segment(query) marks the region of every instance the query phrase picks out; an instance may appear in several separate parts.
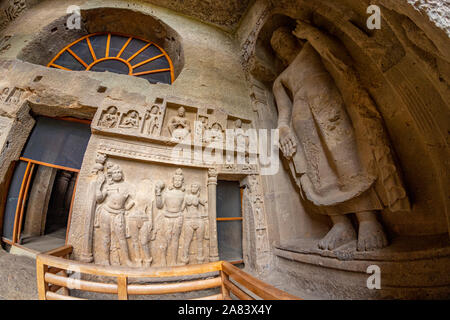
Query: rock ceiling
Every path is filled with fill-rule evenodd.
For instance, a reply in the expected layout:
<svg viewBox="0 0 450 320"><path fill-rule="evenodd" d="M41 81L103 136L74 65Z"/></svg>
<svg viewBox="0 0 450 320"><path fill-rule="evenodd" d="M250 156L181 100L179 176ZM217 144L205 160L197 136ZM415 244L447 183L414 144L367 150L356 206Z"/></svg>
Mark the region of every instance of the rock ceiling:
<svg viewBox="0 0 450 320"><path fill-rule="evenodd" d="M253 0L144 0L153 4L168 8L181 13L218 26L228 31L234 31L242 17L252 1Z"/></svg>

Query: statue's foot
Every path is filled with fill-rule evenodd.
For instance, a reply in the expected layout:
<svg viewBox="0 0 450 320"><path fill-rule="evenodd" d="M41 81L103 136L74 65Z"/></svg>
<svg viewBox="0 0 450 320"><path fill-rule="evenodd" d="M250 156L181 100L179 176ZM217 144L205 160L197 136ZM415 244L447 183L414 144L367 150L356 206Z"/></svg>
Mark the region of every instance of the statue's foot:
<svg viewBox="0 0 450 320"><path fill-rule="evenodd" d="M333 250L356 239L356 234L354 229L349 220L344 222L340 222L336 223L323 239L319 241L319 248L323 250Z"/></svg>
<svg viewBox="0 0 450 320"><path fill-rule="evenodd" d="M144 259L143 266L147 268L150 267L153 261L153 258L148 258L150 259Z"/></svg>
<svg viewBox="0 0 450 320"><path fill-rule="evenodd" d="M181 257L180 259L181 265L187 265L189 261L189 258L187 257Z"/></svg>
<svg viewBox="0 0 450 320"><path fill-rule="evenodd" d="M205 260L205 257L201 256L203 257L197 257L197 260L199 264L203 264Z"/></svg>
<svg viewBox="0 0 450 320"><path fill-rule="evenodd" d="M359 225L358 240L357 247L358 251L371 251L375 250L380 249L388 245L388 242L382 226L378 221L374 220L368 221L361 221Z"/></svg>

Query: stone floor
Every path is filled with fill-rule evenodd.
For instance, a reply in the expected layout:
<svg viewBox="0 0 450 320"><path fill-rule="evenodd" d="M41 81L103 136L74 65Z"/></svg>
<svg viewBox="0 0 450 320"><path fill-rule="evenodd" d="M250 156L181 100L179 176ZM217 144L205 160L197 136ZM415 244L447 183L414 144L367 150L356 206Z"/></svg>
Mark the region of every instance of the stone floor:
<svg viewBox="0 0 450 320"><path fill-rule="evenodd" d="M29 257L11 254L0 248L0 300L35 300L38 298L37 293L35 260Z"/></svg>

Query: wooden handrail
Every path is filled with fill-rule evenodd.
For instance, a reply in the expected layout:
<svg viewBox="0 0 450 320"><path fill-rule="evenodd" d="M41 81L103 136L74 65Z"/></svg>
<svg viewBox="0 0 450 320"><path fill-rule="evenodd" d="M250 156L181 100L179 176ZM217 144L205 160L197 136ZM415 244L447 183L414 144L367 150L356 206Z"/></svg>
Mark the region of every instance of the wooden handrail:
<svg viewBox="0 0 450 320"><path fill-rule="evenodd" d="M228 275L231 278L260 297L265 300L299 300L299 298L295 296L291 295L268 284L252 276L229 263L223 260L222 265L222 271Z"/></svg>
<svg viewBox="0 0 450 320"><path fill-rule="evenodd" d="M51 251L37 255L36 262L39 299L44 300L58 300L79 299L69 295L70 291L74 289L82 291L111 294L115 294L121 300L127 300L130 295L153 295L186 292L217 288L220 293L196 299L197 300L224 300L231 299L231 294L240 299L250 300L255 299L245 291L253 293L263 299L300 299L273 287L257 279L227 262L221 261L197 265L181 266L166 268L136 269L125 267L104 266L68 260L73 248L69 246L64 246ZM129 283L129 278L169 278L187 276L191 275L203 275L203 279L177 282L150 284L139 284ZM105 283L100 281L92 281L77 279L68 276L68 272L116 278L116 283ZM218 276L211 276L214 272L218 272ZM62 289L64 294L56 293Z"/></svg>

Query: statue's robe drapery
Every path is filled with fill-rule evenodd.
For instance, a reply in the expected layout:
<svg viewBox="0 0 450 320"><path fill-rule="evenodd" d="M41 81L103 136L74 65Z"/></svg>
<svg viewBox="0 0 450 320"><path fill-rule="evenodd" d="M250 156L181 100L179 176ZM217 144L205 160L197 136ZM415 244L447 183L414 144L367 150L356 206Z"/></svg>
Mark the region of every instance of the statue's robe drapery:
<svg viewBox="0 0 450 320"><path fill-rule="evenodd" d="M343 55L344 49L336 43L320 42L320 38L315 38L314 43L307 43L303 50L308 50L308 57L315 63L321 63L325 72L312 75L310 84L305 84L303 91L300 95L303 99L301 108L297 109L297 114L293 116L298 137L298 148L290 164L290 168L305 198L311 202L319 213L335 215L372 210L380 210L386 207L392 211L409 210L410 206L401 178L393 158L389 141L383 126L382 119L373 102L365 89L361 87L356 73L348 63L348 56Z"/></svg>

